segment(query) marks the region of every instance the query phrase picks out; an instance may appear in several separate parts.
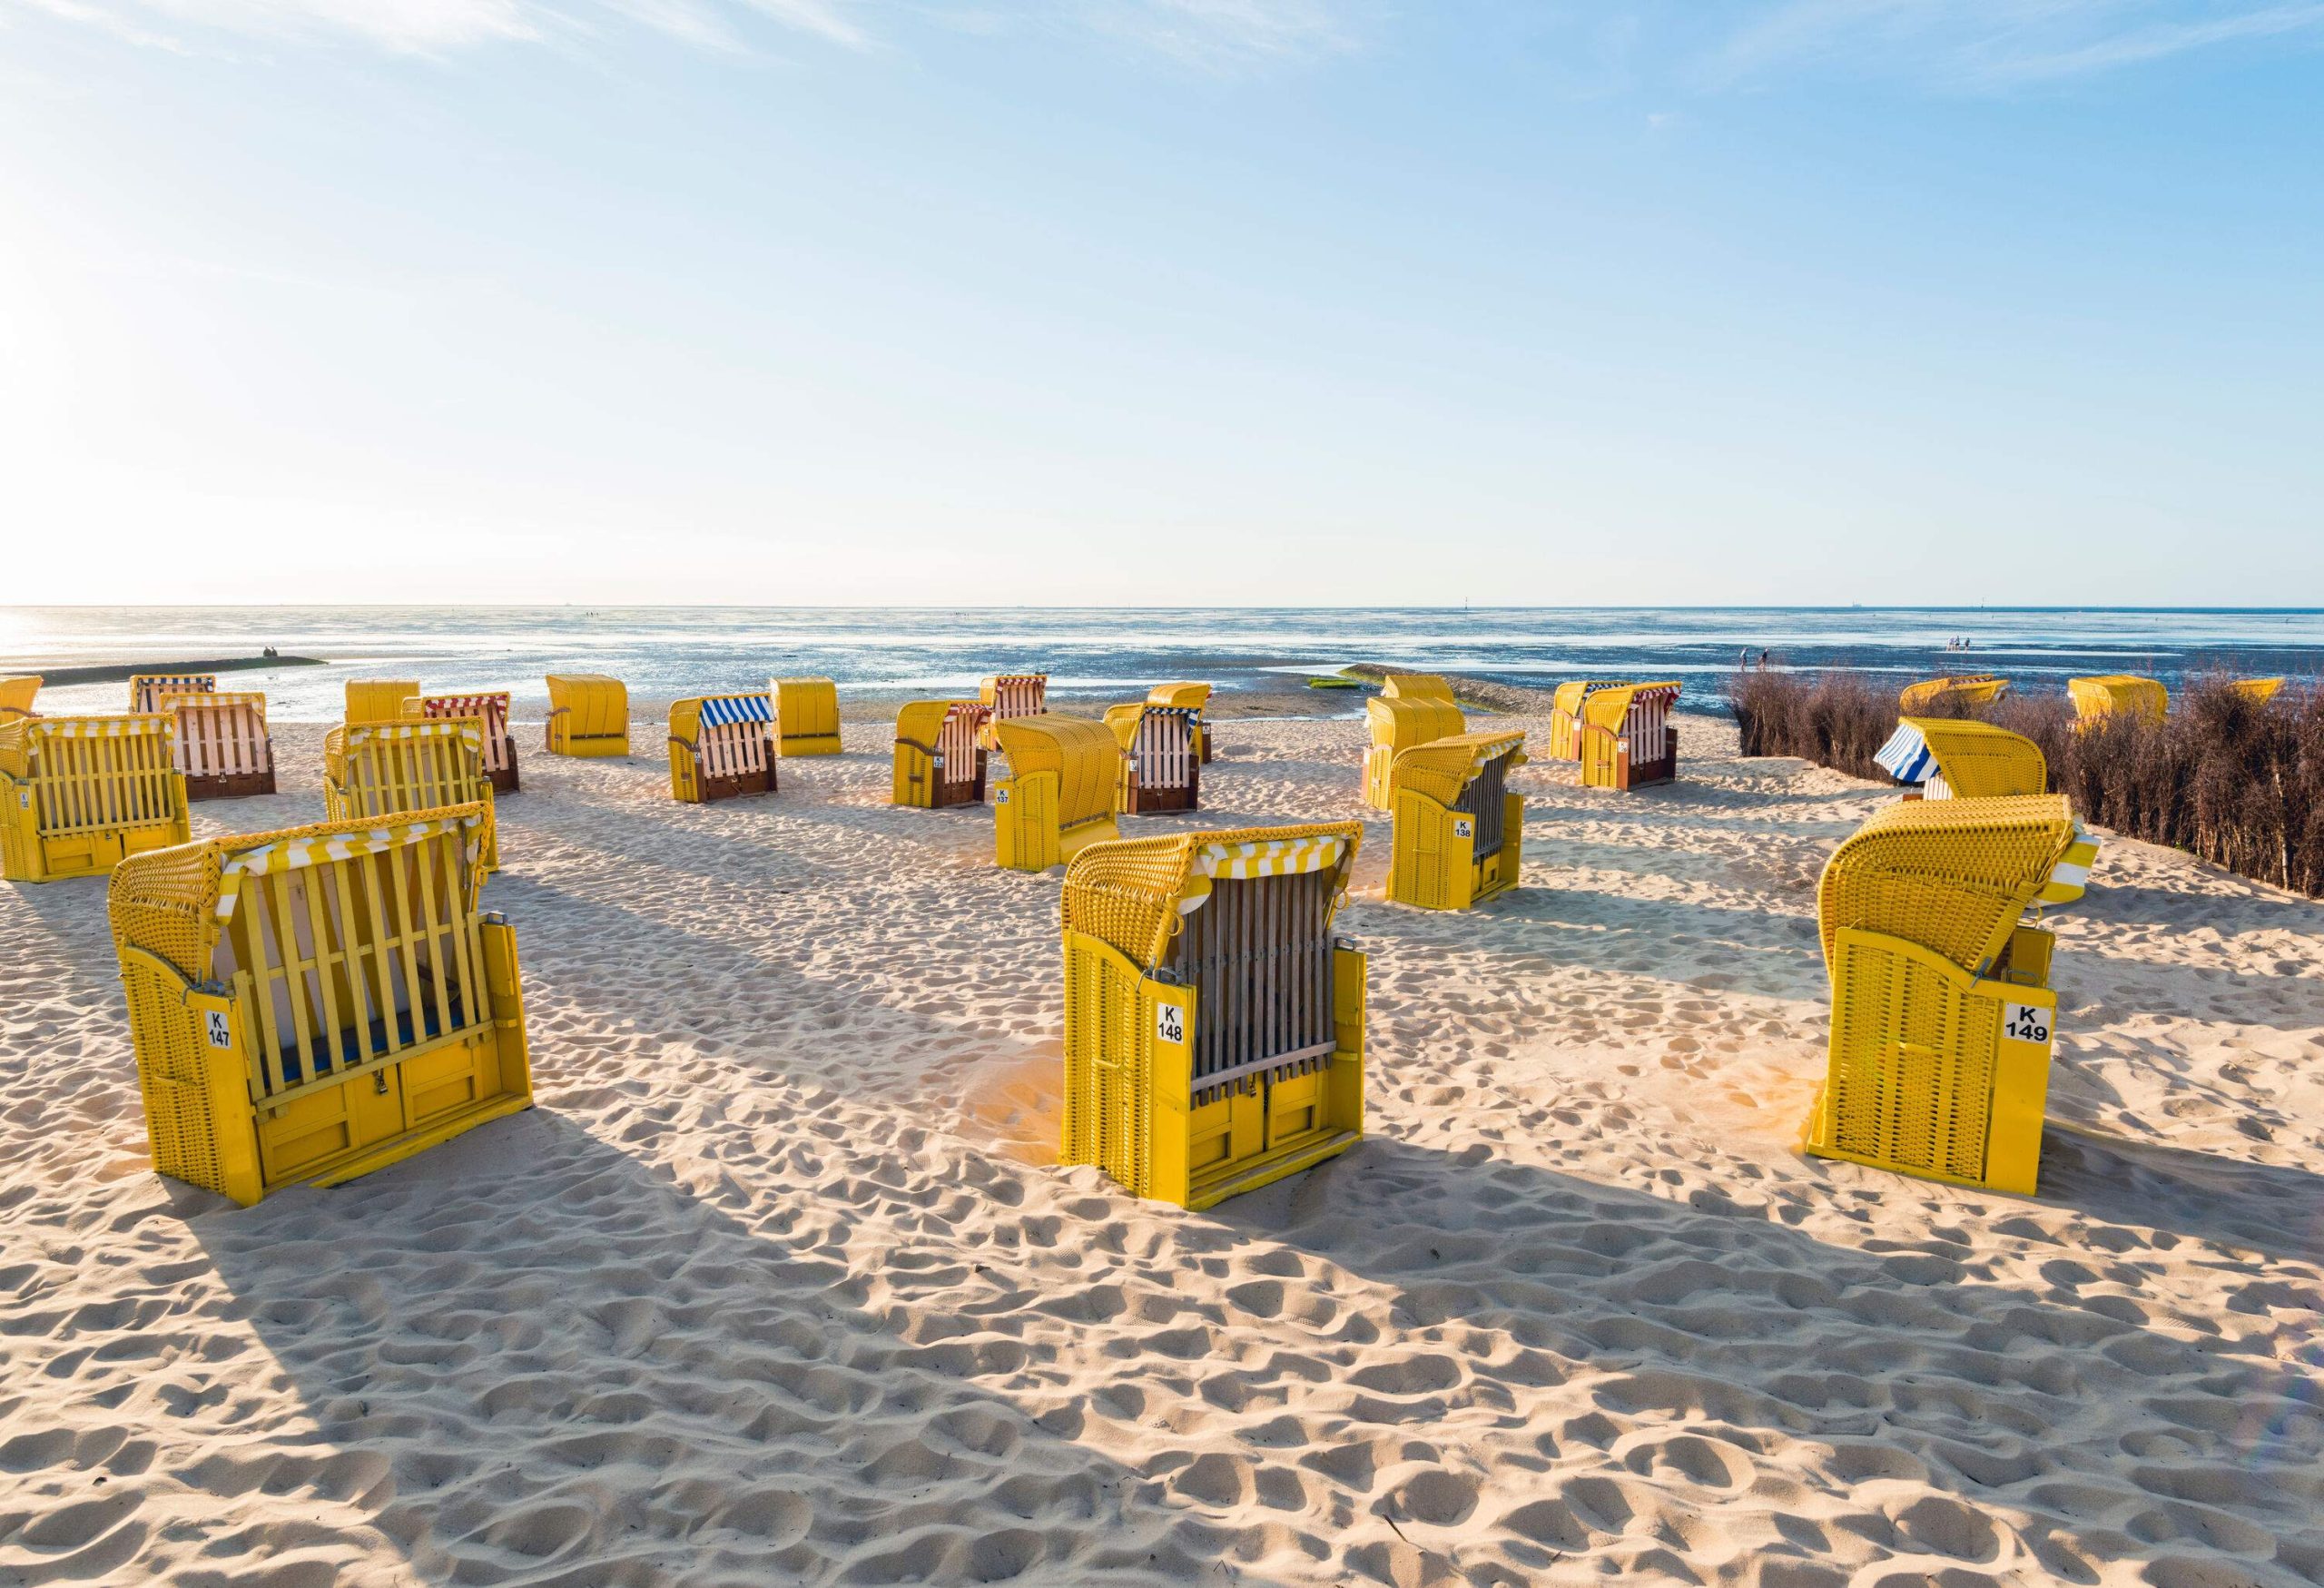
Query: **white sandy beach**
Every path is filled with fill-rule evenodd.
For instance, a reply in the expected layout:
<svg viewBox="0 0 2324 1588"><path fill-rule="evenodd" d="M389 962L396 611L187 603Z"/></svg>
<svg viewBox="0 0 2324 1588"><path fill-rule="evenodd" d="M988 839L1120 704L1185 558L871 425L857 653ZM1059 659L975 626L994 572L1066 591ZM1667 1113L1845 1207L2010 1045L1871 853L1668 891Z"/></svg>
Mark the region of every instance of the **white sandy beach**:
<svg viewBox="0 0 2324 1588"><path fill-rule="evenodd" d="M886 726L850 725L844 758L783 763L780 795L698 808L671 803L658 751L612 764L526 756L485 900L517 927L539 1106L341 1189L286 1191L247 1211L152 1175L99 880L0 891L0 1585L163 1578L188 1584L1387 1583L2151 1584L2170 1588L2314 1583L2324 1562L2324 908L2143 844L2110 844L2083 905L2059 914L2060 1042L2039 1199L2018 1199L1804 1159L1795 1150L1827 1029L1812 890L1824 854L1890 793L1791 762L1738 762L1731 725L1682 718L1682 783L1630 795L1578 789L1563 764L1529 767L1524 889L1466 914L1383 904L1387 824L1372 820L1344 930L1372 952L1368 1139L1323 1169L1197 1216L1131 1199L1091 1169L1053 1167L1060 1026L1056 880L995 870L989 814L891 809ZM1199 815L1126 821L1138 831L1355 816L1361 723L1227 722ZM282 794L194 806L198 834L320 820L320 727L282 725Z"/></svg>

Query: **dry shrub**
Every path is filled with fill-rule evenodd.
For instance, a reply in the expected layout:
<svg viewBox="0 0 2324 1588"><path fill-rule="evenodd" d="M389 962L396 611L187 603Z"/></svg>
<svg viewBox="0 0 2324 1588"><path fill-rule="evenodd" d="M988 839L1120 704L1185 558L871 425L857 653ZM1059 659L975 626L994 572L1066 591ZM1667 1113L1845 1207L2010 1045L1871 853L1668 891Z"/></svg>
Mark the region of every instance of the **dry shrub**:
<svg viewBox="0 0 2324 1588"><path fill-rule="evenodd" d="M1969 714L2024 735L2039 745L2049 763L2053 788L2067 794L2083 820L2128 836L2181 848L2240 873L2313 895L2324 895L2324 695L2312 686L2285 687L2271 702L2256 702L2234 690L2227 677L2210 676L2181 687L2164 723L2117 716L2075 732L2071 705L2063 695L2018 696ZM1861 676L1743 672L1729 687L1746 755L1792 755L1866 778L1882 776L1871 758L1899 716L1894 694Z"/></svg>

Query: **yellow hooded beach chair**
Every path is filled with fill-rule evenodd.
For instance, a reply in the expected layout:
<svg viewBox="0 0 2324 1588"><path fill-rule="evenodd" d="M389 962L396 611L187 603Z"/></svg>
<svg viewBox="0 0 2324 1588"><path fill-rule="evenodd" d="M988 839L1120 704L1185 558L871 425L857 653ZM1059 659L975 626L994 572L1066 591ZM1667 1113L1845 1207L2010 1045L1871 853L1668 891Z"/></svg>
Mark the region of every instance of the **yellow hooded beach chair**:
<svg viewBox="0 0 2324 1588"><path fill-rule="evenodd" d="M188 799L196 801L275 794L277 785L263 693L252 691L206 693L171 693L161 695L162 710L173 720L174 764L184 778Z"/></svg>
<svg viewBox="0 0 2324 1588"><path fill-rule="evenodd" d="M1200 768L1198 715L1191 709L1143 703L1112 706L1104 718L1121 748L1116 809L1124 814L1191 811L1198 808Z"/></svg>
<svg viewBox="0 0 2324 1588"><path fill-rule="evenodd" d="M1682 686L1677 682L1610 685L1589 694L1581 703L1581 783L1582 786L1625 791L1673 781L1676 777L1678 733L1669 720Z"/></svg>
<svg viewBox="0 0 2324 1588"><path fill-rule="evenodd" d="M1994 703L2007 696L2011 684L1995 674L1942 677L1913 683L1899 693L1899 709L1907 715L1919 715L1944 709L1965 709Z"/></svg>
<svg viewBox="0 0 2324 1588"><path fill-rule="evenodd" d="M1382 698L1437 702L1445 705L1454 705L1455 696L1448 681L1441 676L1389 674L1384 676L1382 683Z"/></svg>
<svg viewBox="0 0 2324 1588"><path fill-rule="evenodd" d="M832 755L842 754L841 720L834 680L818 677L773 678L770 685L778 753L783 757Z"/></svg>
<svg viewBox="0 0 2324 1588"><path fill-rule="evenodd" d="M115 869L107 897L155 1170L249 1206L287 1184L338 1184L402 1159L476 1126L530 1106L531 1084L514 934L501 917L479 910L485 810L475 805L215 839L135 855Z"/></svg>
<svg viewBox="0 0 2324 1588"><path fill-rule="evenodd" d="M708 803L749 794L776 793L778 786L772 703L765 694L740 694L679 699L670 707L668 738L672 797L682 803Z"/></svg>
<svg viewBox="0 0 2324 1588"><path fill-rule="evenodd" d="M1002 720L1046 714L1047 674L992 675L982 679L980 686L980 700L988 709L989 718L984 733L984 742L988 750L999 747L994 725Z"/></svg>
<svg viewBox="0 0 2324 1588"><path fill-rule="evenodd" d="M2119 716L2162 724L2167 714L2167 692L2161 681L2149 677L2122 675L2071 678L2068 682L2069 694L2076 714L2077 730Z"/></svg>
<svg viewBox="0 0 2324 1588"><path fill-rule="evenodd" d="M2048 784L2046 760L2038 745L2022 735L1970 719L1905 718L1876 756L1876 763L1925 800L2006 797L2043 794ZM2040 905L2072 903L2084 895L2088 876L2101 844L2076 819L2072 843L2036 898Z"/></svg>
<svg viewBox="0 0 2324 1588"><path fill-rule="evenodd" d="M130 854L185 842L190 831L184 778L173 764L173 722L166 715L150 714L126 716L32 716L0 722L0 879L23 882L44 882L103 874Z"/></svg>
<svg viewBox="0 0 2324 1588"><path fill-rule="evenodd" d="M388 722L402 717L405 702L424 693L417 680L393 679L348 679L344 683L345 724Z"/></svg>
<svg viewBox="0 0 2324 1588"><path fill-rule="evenodd" d="M1146 698L1148 705L1193 710L1196 715L1195 726L1199 759L1207 764L1213 758L1213 750L1206 714L1207 703L1213 692L1213 685L1201 682L1175 682L1151 686Z"/></svg>
<svg viewBox="0 0 2324 1588"><path fill-rule="evenodd" d="M1120 752L1114 732L1103 723L1050 714L992 722L1005 764L991 784L998 865L1012 870L1040 872L1068 860L1089 843L1118 838L1114 812Z"/></svg>
<svg viewBox="0 0 2324 1588"><path fill-rule="evenodd" d="M41 676L0 676L0 724L37 715L34 705L38 692L44 681Z"/></svg>
<svg viewBox="0 0 2324 1588"><path fill-rule="evenodd" d="M990 712L980 701L924 701L909 703L899 709L893 749L891 798L896 805L931 809L981 803L985 799L987 753L980 739Z"/></svg>
<svg viewBox="0 0 2324 1588"><path fill-rule="evenodd" d="M1380 811L1392 810L1391 772L1396 755L1416 745L1464 733L1466 725L1460 708L1447 700L1384 695L1364 702L1370 741L1364 765L1364 797L1366 804Z"/></svg>
<svg viewBox="0 0 2324 1588"><path fill-rule="evenodd" d="M483 729L476 718L400 719L346 724L330 728L324 739L324 793L327 816L330 822L376 821L473 804L482 810L480 846L486 870L497 869L494 788L483 764Z"/></svg>
<svg viewBox="0 0 2324 1588"><path fill-rule="evenodd" d="M1133 1194L1196 1210L1307 1169L1350 1148L1363 1136L1365 956L1332 932L1362 833L1359 823L1191 833L1089 845L1067 868L1062 905L1065 970L1065 1090L1060 1162L1095 1165Z"/></svg>
<svg viewBox="0 0 2324 1588"><path fill-rule="evenodd" d="M497 794L516 793L520 787L517 748L508 726L512 699L507 691L469 694L416 695L404 701L399 714L406 718L475 720L481 729L485 770Z"/></svg>
<svg viewBox="0 0 2324 1588"><path fill-rule="evenodd" d="M2030 1195L2035 1190L2056 1001L2049 986L2053 936L2024 919L2070 852L2076 828L2063 795L1903 802L1878 812L1831 855L1818 887L1818 927L1833 998L1828 1072L1804 1135L1807 1152L1957 1183Z"/></svg>
<svg viewBox="0 0 2324 1588"><path fill-rule="evenodd" d="M1392 771L1393 847L1386 898L1425 909L1466 909L1517 884L1521 863L1523 804L1521 795L1507 790L1508 774L1527 761L1521 731L1487 731L1452 735L1400 752Z"/></svg>
<svg viewBox="0 0 2324 1588"><path fill-rule="evenodd" d="M545 727L545 749L550 754L580 758L623 756L629 755L628 704L625 686L620 679L600 675L546 675L550 706Z"/></svg>
<svg viewBox="0 0 2324 1588"><path fill-rule="evenodd" d="M1550 755L1554 758L1571 762L1580 760L1581 753L1582 706L1587 697L1600 690L1621 686L1619 680L1575 680L1559 684L1553 692L1550 723Z"/></svg>
<svg viewBox="0 0 2324 1588"><path fill-rule="evenodd" d="M2046 761L2038 745L2020 734L1971 719L1906 717L1875 756L1876 762L1899 783L1918 788L1925 798L2008 796L2045 793L2048 783Z"/></svg>
<svg viewBox="0 0 2324 1588"><path fill-rule="evenodd" d="M180 695L203 695L216 693L217 676L210 674L138 674L129 678L129 713L138 715L167 712L165 698Z"/></svg>
<svg viewBox="0 0 2324 1588"><path fill-rule="evenodd" d="M2230 684L2230 688L2254 703L2263 705L2272 700L2284 686L2286 679L2280 676L2237 680Z"/></svg>

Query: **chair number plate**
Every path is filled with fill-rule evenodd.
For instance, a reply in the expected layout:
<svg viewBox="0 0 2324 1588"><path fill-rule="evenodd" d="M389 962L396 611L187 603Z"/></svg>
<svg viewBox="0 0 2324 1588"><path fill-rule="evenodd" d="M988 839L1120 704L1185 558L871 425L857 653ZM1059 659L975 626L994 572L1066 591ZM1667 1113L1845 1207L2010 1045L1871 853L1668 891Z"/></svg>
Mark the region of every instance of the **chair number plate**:
<svg viewBox="0 0 2324 1588"><path fill-rule="evenodd" d="M1156 1041L1175 1045L1186 1041L1183 1007L1174 1003L1161 1003L1157 1005L1156 1028Z"/></svg>
<svg viewBox="0 0 2324 1588"><path fill-rule="evenodd" d="M1467 818L1456 818L1453 824L1452 832L1454 838L1471 838L1473 834L1473 820Z"/></svg>
<svg viewBox="0 0 2324 1588"><path fill-rule="evenodd" d="M2004 1006L2003 1033L2011 1040L2037 1043L2048 1043L2051 1036L2051 1013L2042 1006L2021 1003L2010 1003Z"/></svg>
<svg viewBox="0 0 2324 1588"><path fill-rule="evenodd" d="M995 804L1009 804L1011 791L1004 787L995 790Z"/></svg>
<svg viewBox="0 0 2324 1588"><path fill-rule="evenodd" d="M212 1048L224 1049L231 1047L231 1033L229 1018L225 1011L213 1010L205 1011L205 1028L208 1045Z"/></svg>

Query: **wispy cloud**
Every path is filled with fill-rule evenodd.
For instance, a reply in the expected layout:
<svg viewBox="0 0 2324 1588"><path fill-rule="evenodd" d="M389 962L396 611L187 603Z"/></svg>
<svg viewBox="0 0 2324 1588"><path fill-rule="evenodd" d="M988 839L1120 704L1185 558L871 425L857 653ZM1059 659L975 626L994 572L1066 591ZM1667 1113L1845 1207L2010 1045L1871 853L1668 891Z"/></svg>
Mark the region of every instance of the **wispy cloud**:
<svg viewBox="0 0 2324 1588"><path fill-rule="evenodd" d="M1749 84L1807 67L1916 79L1956 87L1990 89L2093 74L2241 41L2324 33L2324 0L1781 0L1712 50L1702 74L1718 84Z"/></svg>
<svg viewBox="0 0 2324 1588"><path fill-rule="evenodd" d="M441 55L486 44L528 42L600 31L603 23L620 20L708 50L743 49L753 21L854 50L875 45L879 21L937 23L954 32L999 34L1020 25L1083 25L1206 68L1226 69L1337 52L1354 45L1349 16L1385 0L983 0L983 4L953 4L944 0L0 0L106 30L134 44L176 49L198 35L229 35L278 42L355 43L399 53Z"/></svg>
<svg viewBox="0 0 2324 1588"><path fill-rule="evenodd" d="M1327 0L1077 0L1080 15L1098 30L1208 69L1235 68L1344 51L1356 46L1357 32L1351 6Z"/></svg>

